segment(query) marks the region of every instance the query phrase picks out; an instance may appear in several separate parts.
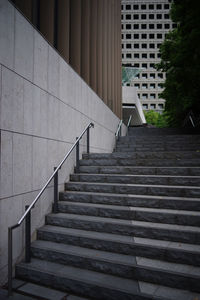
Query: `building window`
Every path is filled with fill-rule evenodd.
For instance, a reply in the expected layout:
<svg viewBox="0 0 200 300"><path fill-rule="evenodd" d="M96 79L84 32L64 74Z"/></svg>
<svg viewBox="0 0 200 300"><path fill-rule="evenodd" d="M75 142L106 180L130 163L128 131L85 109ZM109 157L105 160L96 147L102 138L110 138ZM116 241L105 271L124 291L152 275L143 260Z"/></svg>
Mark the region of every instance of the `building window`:
<svg viewBox="0 0 200 300"><path fill-rule="evenodd" d="M131 53L127 53L126 56L126 58L132 58L132 57Z"/></svg>
<svg viewBox="0 0 200 300"><path fill-rule="evenodd" d="M122 58L124 58L124 54L122 54Z"/></svg>
<svg viewBox="0 0 200 300"><path fill-rule="evenodd" d="M140 100L140 94L137 95Z"/></svg>
<svg viewBox="0 0 200 300"><path fill-rule="evenodd" d="M146 5L141 5L141 9L144 10L146 10Z"/></svg>
<svg viewBox="0 0 200 300"><path fill-rule="evenodd" d="M146 14L142 14L141 17L142 20L146 19Z"/></svg>
<svg viewBox="0 0 200 300"><path fill-rule="evenodd" d="M147 79L147 73L142 73L142 79Z"/></svg>
<svg viewBox="0 0 200 300"><path fill-rule="evenodd" d="M136 83L135 85L134 83L135 88L139 89L140 88L140 84Z"/></svg>
<svg viewBox="0 0 200 300"><path fill-rule="evenodd" d="M123 17L123 13L121 16L122 21L124 18Z"/></svg>
<svg viewBox="0 0 200 300"><path fill-rule="evenodd" d="M141 29L146 29L147 27L147 25L145 24L141 24Z"/></svg>
<svg viewBox="0 0 200 300"><path fill-rule="evenodd" d="M155 73L150 73L150 79L155 79Z"/></svg>
<svg viewBox="0 0 200 300"><path fill-rule="evenodd" d="M149 10L154 10L154 5L153 4L149 4Z"/></svg>
<svg viewBox="0 0 200 300"><path fill-rule="evenodd" d="M154 63L150 63L149 66L151 68L155 68L155 64Z"/></svg>
<svg viewBox="0 0 200 300"><path fill-rule="evenodd" d="M131 34L126 34L126 39L131 39Z"/></svg>
<svg viewBox="0 0 200 300"><path fill-rule="evenodd" d="M159 49L161 45L160 42L158 45L157 43L157 48Z"/></svg>
<svg viewBox="0 0 200 300"><path fill-rule="evenodd" d="M149 86L145 83L142 84L142 89L147 89L148 87Z"/></svg>
<svg viewBox="0 0 200 300"><path fill-rule="evenodd" d="M147 64L145 63L143 63L142 66L142 68L147 68Z"/></svg>
<svg viewBox="0 0 200 300"><path fill-rule="evenodd" d="M159 52L157 55L157 58L160 58L161 56L161 54Z"/></svg>
<svg viewBox="0 0 200 300"><path fill-rule="evenodd" d="M149 94L143 93L142 95L142 99L147 99L148 95Z"/></svg>
<svg viewBox="0 0 200 300"><path fill-rule="evenodd" d="M139 58L139 53L134 53L134 58Z"/></svg>
<svg viewBox="0 0 200 300"><path fill-rule="evenodd" d="M133 19L136 19L134 20L139 19L139 15L138 14L134 14L133 17Z"/></svg>
<svg viewBox="0 0 200 300"><path fill-rule="evenodd" d="M127 14L126 16L126 20L131 20L131 14Z"/></svg>
<svg viewBox="0 0 200 300"><path fill-rule="evenodd" d="M155 94L150 94L150 99L155 99Z"/></svg>
<svg viewBox="0 0 200 300"><path fill-rule="evenodd" d="M158 73L158 78L163 78L163 74L162 73Z"/></svg>
<svg viewBox="0 0 200 300"><path fill-rule="evenodd" d="M156 104L150 104L150 109L156 109Z"/></svg>
<svg viewBox="0 0 200 300"><path fill-rule="evenodd" d="M131 10L131 5L126 5L126 10Z"/></svg>
<svg viewBox="0 0 200 300"><path fill-rule="evenodd" d="M159 105L158 103L158 108L161 109L165 108L164 107L164 106L161 102Z"/></svg>
<svg viewBox="0 0 200 300"><path fill-rule="evenodd" d="M132 47L132 45L130 44L126 44L126 48L129 49L133 48Z"/></svg>
<svg viewBox="0 0 200 300"><path fill-rule="evenodd" d="M157 29L162 29L162 24L158 23L160 24L157 24Z"/></svg>
<svg viewBox="0 0 200 300"><path fill-rule="evenodd" d="M161 4L157 4L156 7L156 9L162 9L162 5Z"/></svg>
<svg viewBox="0 0 200 300"><path fill-rule="evenodd" d="M162 89L163 87L162 83L160 83L157 85L159 89Z"/></svg>
<svg viewBox="0 0 200 300"><path fill-rule="evenodd" d="M134 66L134 67L139 68L140 66L140 64L139 63L135 63Z"/></svg>
<svg viewBox="0 0 200 300"><path fill-rule="evenodd" d="M177 24L173 23L172 26L172 28L177 28Z"/></svg>
<svg viewBox="0 0 200 300"><path fill-rule="evenodd" d="M155 89L155 84L153 83L150 84L150 89Z"/></svg>
<svg viewBox="0 0 200 300"><path fill-rule="evenodd" d="M169 19L169 14L164 14L164 18L167 19Z"/></svg>
<svg viewBox="0 0 200 300"><path fill-rule="evenodd" d="M141 35L142 39L146 39L147 38L147 34L143 34Z"/></svg>
<svg viewBox="0 0 200 300"><path fill-rule="evenodd" d="M169 9L169 4L164 4L164 9Z"/></svg>
<svg viewBox="0 0 200 300"><path fill-rule="evenodd" d="M145 49L147 48L147 44L142 44L142 48Z"/></svg>
<svg viewBox="0 0 200 300"><path fill-rule="evenodd" d="M139 34L134 34L134 39L139 39Z"/></svg>
<svg viewBox="0 0 200 300"><path fill-rule="evenodd" d="M154 29L154 24L149 24L149 29Z"/></svg>
<svg viewBox="0 0 200 300"><path fill-rule="evenodd" d="M157 35L157 39L162 39L162 34L158 33Z"/></svg>
<svg viewBox="0 0 200 300"><path fill-rule="evenodd" d="M137 5L133 5L133 9L136 10L140 9L139 8L139 6Z"/></svg>
<svg viewBox="0 0 200 300"><path fill-rule="evenodd" d="M124 28L123 23L121 26L122 31Z"/></svg>
<svg viewBox="0 0 200 300"><path fill-rule="evenodd" d="M154 14L149 14L149 19L154 19Z"/></svg>
<svg viewBox="0 0 200 300"><path fill-rule="evenodd" d="M157 19L162 19L162 14L158 14L156 15Z"/></svg>
<svg viewBox="0 0 200 300"><path fill-rule="evenodd" d="M149 44L149 48L153 49L154 47L155 49L155 44L151 43Z"/></svg>
<svg viewBox="0 0 200 300"><path fill-rule="evenodd" d="M169 29L170 28L170 24L164 24L165 29Z"/></svg>
<svg viewBox="0 0 200 300"><path fill-rule="evenodd" d="M147 110L148 108L148 104L143 104L142 106L144 110Z"/></svg>
<svg viewBox="0 0 200 300"><path fill-rule="evenodd" d="M134 44L134 48L137 49L139 48L139 44Z"/></svg>
<svg viewBox="0 0 200 300"><path fill-rule="evenodd" d="M134 29L139 29L139 24L134 24Z"/></svg>
<svg viewBox="0 0 200 300"><path fill-rule="evenodd" d="M149 56L152 60L153 59L155 58L155 54L154 53L150 53Z"/></svg>
<svg viewBox="0 0 200 300"><path fill-rule="evenodd" d="M124 44L122 44L122 50L124 48Z"/></svg>
<svg viewBox="0 0 200 300"><path fill-rule="evenodd" d="M147 58L147 54L146 53L142 53L142 58Z"/></svg>
<svg viewBox="0 0 200 300"><path fill-rule="evenodd" d="M155 35L153 34L149 34L149 39L154 39Z"/></svg>
<svg viewBox="0 0 200 300"><path fill-rule="evenodd" d="M131 24L126 24L126 29L129 29L127 30L131 29Z"/></svg>

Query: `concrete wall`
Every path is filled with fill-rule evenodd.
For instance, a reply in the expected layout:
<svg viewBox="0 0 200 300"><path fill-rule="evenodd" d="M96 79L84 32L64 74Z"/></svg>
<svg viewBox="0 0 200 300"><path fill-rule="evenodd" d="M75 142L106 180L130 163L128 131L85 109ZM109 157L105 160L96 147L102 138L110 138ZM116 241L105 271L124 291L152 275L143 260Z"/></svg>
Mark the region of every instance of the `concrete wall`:
<svg viewBox="0 0 200 300"><path fill-rule="evenodd" d="M0 181L0 284L5 283L7 272L7 227L16 223L23 213L26 205L32 202L38 192L50 175L53 169L63 157L87 124L92 121L95 125L95 129L91 129L91 152L112 152L115 140L114 136L119 120L104 103L80 77L58 54L48 43L16 9L6 0L0 0L0 131L1 143L0 162L1 166ZM51 208L53 193L51 184L33 210L32 234L36 228L44 223L44 216ZM21 256L24 243L23 237L24 226L14 231L14 259L15 263ZM61 170L59 176L59 188L63 190L63 184L73 170L75 153L72 153L71 157ZM85 151L85 137L82 141L81 151Z"/></svg>

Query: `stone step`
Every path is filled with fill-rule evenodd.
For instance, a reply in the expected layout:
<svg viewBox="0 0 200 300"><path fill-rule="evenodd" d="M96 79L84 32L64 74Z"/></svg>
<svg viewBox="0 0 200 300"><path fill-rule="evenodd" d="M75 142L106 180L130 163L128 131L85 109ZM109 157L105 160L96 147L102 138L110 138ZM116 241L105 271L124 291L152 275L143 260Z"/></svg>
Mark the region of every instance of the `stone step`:
<svg viewBox="0 0 200 300"><path fill-rule="evenodd" d="M177 288L183 288L193 291L200 292L199 279L200 281L200 267L186 265L163 261L155 259L151 259L138 256L119 254L112 252L101 251L97 250L74 246L44 241L35 241L32 246L32 253L34 258L60 263L71 266L113 275L136 280L146 281L157 284L164 284L167 286Z"/></svg>
<svg viewBox="0 0 200 300"><path fill-rule="evenodd" d="M37 259L33 259L29 264L21 263L16 267L16 274L19 278L32 281L32 282L47 285L51 282L52 287L71 293L76 293L83 297L87 297L99 300L105 299L106 300L118 299L128 300L132 300L168 299L164 297L162 298L146 294L140 293L139 285L137 281L129 279L126 279L111 275L99 273L94 271L77 268L70 266L66 266L58 263L48 262Z"/></svg>
<svg viewBox="0 0 200 300"><path fill-rule="evenodd" d="M79 173L108 174L121 174L142 175L171 175L178 176L176 175L185 176L199 176L200 174L200 168L195 166L191 167L172 167L164 166L166 167L138 166L87 166L80 166L79 171L81 172Z"/></svg>
<svg viewBox="0 0 200 300"><path fill-rule="evenodd" d="M200 147L195 146L191 147L192 146L187 147L183 146L178 147L172 146L173 147L165 146L155 146L157 147L149 146L132 146L130 145L129 147L123 146L117 147L114 149L114 153L121 152L125 153L128 152L142 152L140 153L147 152L171 152L175 151L176 152L181 152L184 148L184 152L187 151L198 152Z"/></svg>
<svg viewBox="0 0 200 300"><path fill-rule="evenodd" d="M103 193L85 192L68 191L66 192L60 192L60 200L75 202L90 203L103 204L123 206L141 207L152 208L177 209L195 211L200 211L200 199L196 198L171 197L165 196L160 196L138 195L130 195L122 194L124 195L116 194Z"/></svg>
<svg viewBox="0 0 200 300"><path fill-rule="evenodd" d="M181 185L200 186L200 176L177 176L155 175L125 175L119 174L121 175L111 174L76 174L78 173L70 175L70 180L74 182L80 181L83 182L90 182L99 183L97 182L103 183L103 182L107 183L138 184L148 184L169 185Z"/></svg>
<svg viewBox="0 0 200 300"><path fill-rule="evenodd" d="M65 184L65 189L69 191L75 191L94 192L105 193L130 194L149 195L166 196L187 197L200 198L200 187L194 186L181 186L159 185L131 184L105 183L101 183L79 182L69 182Z"/></svg>
<svg viewBox="0 0 200 300"><path fill-rule="evenodd" d="M152 222L172 224L186 225L195 226L200 226L200 212L192 211L187 211L174 209L168 209L137 207L110 205L103 204L83 203L75 203L67 201L58 201L58 208L59 212L83 215L95 216L111 218L117 218L127 220L135 220L148 222Z"/></svg>
<svg viewBox="0 0 200 300"><path fill-rule="evenodd" d="M172 167L178 166L189 167L196 166L200 166L200 158L186 159L185 158L181 159L124 159L120 158L118 159L87 159L80 160L80 166L131 166L150 166L154 167L159 166L165 167L163 166L174 166Z"/></svg>
<svg viewBox="0 0 200 300"><path fill-rule="evenodd" d="M140 256L153 259L163 260L171 262L186 264L200 267L200 245L191 244L166 240L152 239L142 237L119 235L121 234L113 234L104 232L100 232L88 230L61 227L50 225L46 225L38 230L37 235L38 239L45 241L60 243L93 249L129 255Z"/></svg>
<svg viewBox="0 0 200 300"><path fill-rule="evenodd" d="M173 141L179 140L194 141L200 141L200 135L198 134L191 135L187 134L181 134L183 135L176 134L170 135L172 134L164 135L162 134L154 136L152 135L147 134L145 135L140 135L142 136L137 135L133 135L123 136L119 137L119 142L124 141L130 140L145 141L147 140L152 141L166 140Z"/></svg>
<svg viewBox="0 0 200 300"><path fill-rule="evenodd" d="M194 158L200 158L200 152L192 151L178 151L180 152L173 151L169 152L165 151L166 152L136 152L126 153L122 152L106 153L97 153L83 154L83 159L110 159L114 158L131 159L156 159L154 158L163 159L174 159L185 158L189 159Z"/></svg>
<svg viewBox="0 0 200 300"><path fill-rule="evenodd" d="M129 235L133 235L146 238L151 237L152 239L156 239L176 241L194 244L200 244L200 229L199 227L179 225L158 223L139 221L131 220L127 220L108 218L92 216L71 214L63 213L58 213L56 214L50 214L46 216L46 224L51 225L64 227L68 227L78 229L88 230L111 233L116 234Z"/></svg>

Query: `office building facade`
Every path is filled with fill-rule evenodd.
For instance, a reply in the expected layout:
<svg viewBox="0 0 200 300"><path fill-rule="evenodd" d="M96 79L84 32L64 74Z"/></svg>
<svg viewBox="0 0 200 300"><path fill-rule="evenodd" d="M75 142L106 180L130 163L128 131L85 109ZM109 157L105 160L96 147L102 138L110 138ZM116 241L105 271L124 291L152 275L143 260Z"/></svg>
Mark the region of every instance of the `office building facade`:
<svg viewBox="0 0 200 300"><path fill-rule="evenodd" d="M160 63L160 57L159 48L169 31L177 25L172 23L169 13L171 3L167 0L122 0L122 64L132 66L141 69L141 72L133 80L130 85L137 88L138 96L142 104L143 110L155 110L161 113L164 109L165 101L159 97L163 89L162 85L165 80L165 73L155 70L155 64Z"/></svg>

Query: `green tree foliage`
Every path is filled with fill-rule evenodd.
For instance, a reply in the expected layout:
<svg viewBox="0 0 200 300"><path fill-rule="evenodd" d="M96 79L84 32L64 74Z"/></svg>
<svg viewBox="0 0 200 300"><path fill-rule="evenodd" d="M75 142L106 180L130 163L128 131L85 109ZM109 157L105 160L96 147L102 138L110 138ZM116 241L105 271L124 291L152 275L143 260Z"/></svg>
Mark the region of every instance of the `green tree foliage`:
<svg viewBox="0 0 200 300"><path fill-rule="evenodd" d="M171 18L173 22L177 23L177 28L171 31L167 36L160 48L161 58L161 62L156 66L160 70L166 72L166 80L164 84L164 90L161 95L162 98L166 99L165 111L168 116L169 124L172 126L180 126L188 112L192 109L196 113L200 114L200 1L194 0L174 0L172 4L171 12Z"/></svg>
<svg viewBox="0 0 200 300"><path fill-rule="evenodd" d="M153 110L149 110L151 111L144 111L144 113L146 120L147 124L150 124L155 126L159 128L169 127L168 126L168 122L167 117L165 113L161 114Z"/></svg>

